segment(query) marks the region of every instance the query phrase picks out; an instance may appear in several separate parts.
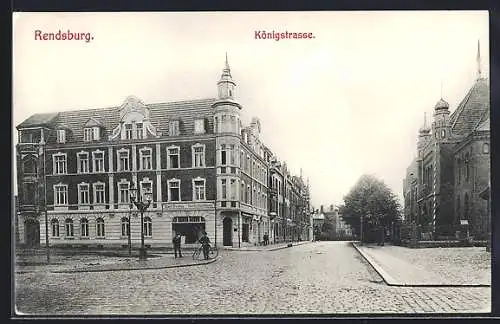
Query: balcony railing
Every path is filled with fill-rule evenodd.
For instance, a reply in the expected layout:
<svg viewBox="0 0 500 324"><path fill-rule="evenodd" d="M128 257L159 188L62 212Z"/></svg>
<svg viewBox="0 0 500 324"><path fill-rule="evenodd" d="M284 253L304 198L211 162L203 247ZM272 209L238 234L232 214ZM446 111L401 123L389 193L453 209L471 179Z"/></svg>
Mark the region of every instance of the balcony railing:
<svg viewBox="0 0 500 324"><path fill-rule="evenodd" d="M38 150L38 143L20 143L17 145L19 152L24 153L36 153Z"/></svg>

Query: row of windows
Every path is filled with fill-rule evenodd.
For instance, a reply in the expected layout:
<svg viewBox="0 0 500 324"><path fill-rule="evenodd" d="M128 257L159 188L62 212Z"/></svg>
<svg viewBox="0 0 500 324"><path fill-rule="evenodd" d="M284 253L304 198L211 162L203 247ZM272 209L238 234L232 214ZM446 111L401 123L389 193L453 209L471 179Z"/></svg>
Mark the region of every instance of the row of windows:
<svg viewBox="0 0 500 324"><path fill-rule="evenodd" d="M135 139L141 139L146 138L146 129L142 122L131 122L123 125L122 139L128 140ZM101 127L97 126L92 127L84 127L83 141L87 142L94 141L99 141L101 138ZM169 136L179 136L180 134L179 120L172 120L169 124ZM194 134L201 134L205 133L205 119L196 119L194 126ZM57 142L62 144L66 143L66 129L57 129L56 136Z"/></svg>
<svg viewBox="0 0 500 324"><path fill-rule="evenodd" d="M190 216L188 217L174 217L171 223L180 224L205 224L205 218L198 216ZM71 238L75 237L74 219L68 218L64 222L64 237ZM80 230L79 234L80 238L90 238L89 221L86 217L79 220ZM104 219L99 217L95 222L95 238L105 238L105 224ZM143 220L143 231L145 237L152 237L153 231L152 232L153 226L152 219L146 215ZM121 237L127 237L130 235L130 217L122 217L120 222L121 228ZM51 220L51 236L54 238L59 238L61 233L59 220L55 218Z"/></svg>
<svg viewBox="0 0 500 324"><path fill-rule="evenodd" d="M92 172L99 173L105 172L105 163L104 165L105 152L98 150L91 152L92 159L90 162L89 152L81 152L77 153L77 173L90 173L90 164L92 161ZM123 148L117 151L117 171L132 171L132 166L129 149ZM192 145L192 167L205 167L205 145L199 144ZM139 160L139 170L153 170L153 157L151 148L143 148L139 150L140 157ZM53 174L67 174L67 153L57 153L53 155ZM167 169L176 169L181 167L180 162L180 148L176 146L167 148Z"/></svg>
<svg viewBox="0 0 500 324"><path fill-rule="evenodd" d="M64 206L68 205L68 184L58 184L54 185L54 206ZM198 177L192 180L193 196L193 201L199 201L206 200L206 179ZM181 201L181 181L178 179L172 179L167 181L168 201ZM118 188L118 203L126 204L130 203L130 191L131 183L125 179L121 179L117 184ZM78 189L78 204L83 205L91 204L90 184L83 182L77 185ZM92 183L93 193L93 204L105 204L105 183L100 182ZM139 184L140 195L142 196L147 192L151 193L153 181L145 177Z"/></svg>
<svg viewBox="0 0 500 324"><path fill-rule="evenodd" d="M250 204L263 209L267 208L267 193L262 189L261 191L261 186L254 184L252 188L250 185L245 186L245 182L241 180L239 196L238 198L238 184L239 180L235 178L230 178L228 179L220 179L220 189L221 187L220 198L222 200L239 200L245 203Z"/></svg>
<svg viewBox="0 0 500 324"><path fill-rule="evenodd" d="M74 221L70 218L67 218L64 223L64 236L68 238L73 238L75 235ZM105 238L105 223L103 218L97 218L95 222L95 233L97 238ZM85 218L81 218L79 222L80 228L79 236L82 238L86 238L90 237L89 226L89 221ZM143 222L144 236L148 237L152 237L152 221L150 217L144 217ZM51 236L55 238L60 237L60 225L58 219L51 219ZM121 236L128 236L130 233L129 218L123 217L121 220Z"/></svg>

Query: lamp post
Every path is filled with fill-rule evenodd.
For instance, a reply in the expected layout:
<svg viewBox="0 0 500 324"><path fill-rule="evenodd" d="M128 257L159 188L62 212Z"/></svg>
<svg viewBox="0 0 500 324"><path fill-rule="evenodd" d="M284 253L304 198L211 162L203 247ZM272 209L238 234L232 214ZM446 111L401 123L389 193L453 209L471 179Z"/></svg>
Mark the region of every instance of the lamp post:
<svg viewBox="0 0 500 324"><path fill-rule="evenodd" d="M143 215L151 203L151 193L149 190L144 193L145 202L142 196L138 194L138 188L132 187L130 190L130 197L132 202L137 208L141 214L141 245L139 253L139 259L142 260L146 259L146 251L144 245L144 222Z"/></svg>
<svg viewBox="0 0 500 324"><path fill-rule="evenodd" d="M132 209L133 205L131 202L130 206L130 210L128 220L127 237L128 235L128 251L130 257L132 253L131 250L132 245L131 244L131 223Z"/></svg>

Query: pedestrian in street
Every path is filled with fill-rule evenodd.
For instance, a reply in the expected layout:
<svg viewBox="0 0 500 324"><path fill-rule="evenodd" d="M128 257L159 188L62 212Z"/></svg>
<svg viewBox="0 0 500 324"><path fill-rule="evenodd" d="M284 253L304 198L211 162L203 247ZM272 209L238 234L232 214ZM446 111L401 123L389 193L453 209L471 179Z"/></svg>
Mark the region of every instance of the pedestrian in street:
<svg viewBox="0 0 500 324"><path fill-rule="evenodd" d="M267 232L264 236L264 240L266 247L269 243L269 235Z"/></svg>
<svg viewBox="0 0 500 324"><path fill-rule="evenodd" d="M200 237L199 242L202 246L204 257L205 260L208 260L209 258L210 240L208 237L206 232L204 231L202 236Z"/></svg>
<svg viewBox="0 0 500 324"><path fill-rule="evenodd" d="M173 239L172 242L173 240L174 251L175 257L176 259L179 254L180 259L181 257L182 259L181 246L181 237L180 233L177 233Z"/></svg>

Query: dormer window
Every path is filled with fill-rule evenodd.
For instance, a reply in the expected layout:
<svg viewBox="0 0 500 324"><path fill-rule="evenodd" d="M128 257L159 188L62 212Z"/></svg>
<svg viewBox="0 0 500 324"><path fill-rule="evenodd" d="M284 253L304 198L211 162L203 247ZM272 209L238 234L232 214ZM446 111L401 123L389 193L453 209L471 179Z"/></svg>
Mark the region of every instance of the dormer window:
<svg viewBox="0 0 500 324"><path fill-rule="evenodd" d="M94 127L92 128L93 132L93 140L100 140L100 131L99 127Z"/></svg>
<svg viewBox="0 0 500 324"><path fill-rule="evenodd" d="M133 135L132 130L132 124L126 124L125 127L125 139L129 140L132 139Z"/></svg>
<svg viewBox="0 0 500 324"><path fill-rule="evenodd" d="M179 125L179 120L171 120L169 124L169 135L172 136L179 136L180 132Z"/></svg>
<svg viewBox="0 0 500 324"><path fill-rule="evenodd" d="M195 120L194 129L194 133L197 134L201 134L205 133L205 126L204 119L197 119Z"/></svg>
<svg viewBox="0 0 500 324"><path fill-rule="evenodd" d="M64 144L66 142L66 138L65 133L66 133L64 129L58 129L57 132L57 143Z"/></svg>
<svg viewBox="0 0 500 324"><path fill-rule="evenodd" d="M138 139L142 139L143 137L143 124L141 123L136 123L136 138Z"/></svg>
<svg viewBox="0 0 500 324"><path fill-rule="evenodd" d="M84 131L84 141L92 141L92 137L93 133L92 128L85 128Z"/></svg>

